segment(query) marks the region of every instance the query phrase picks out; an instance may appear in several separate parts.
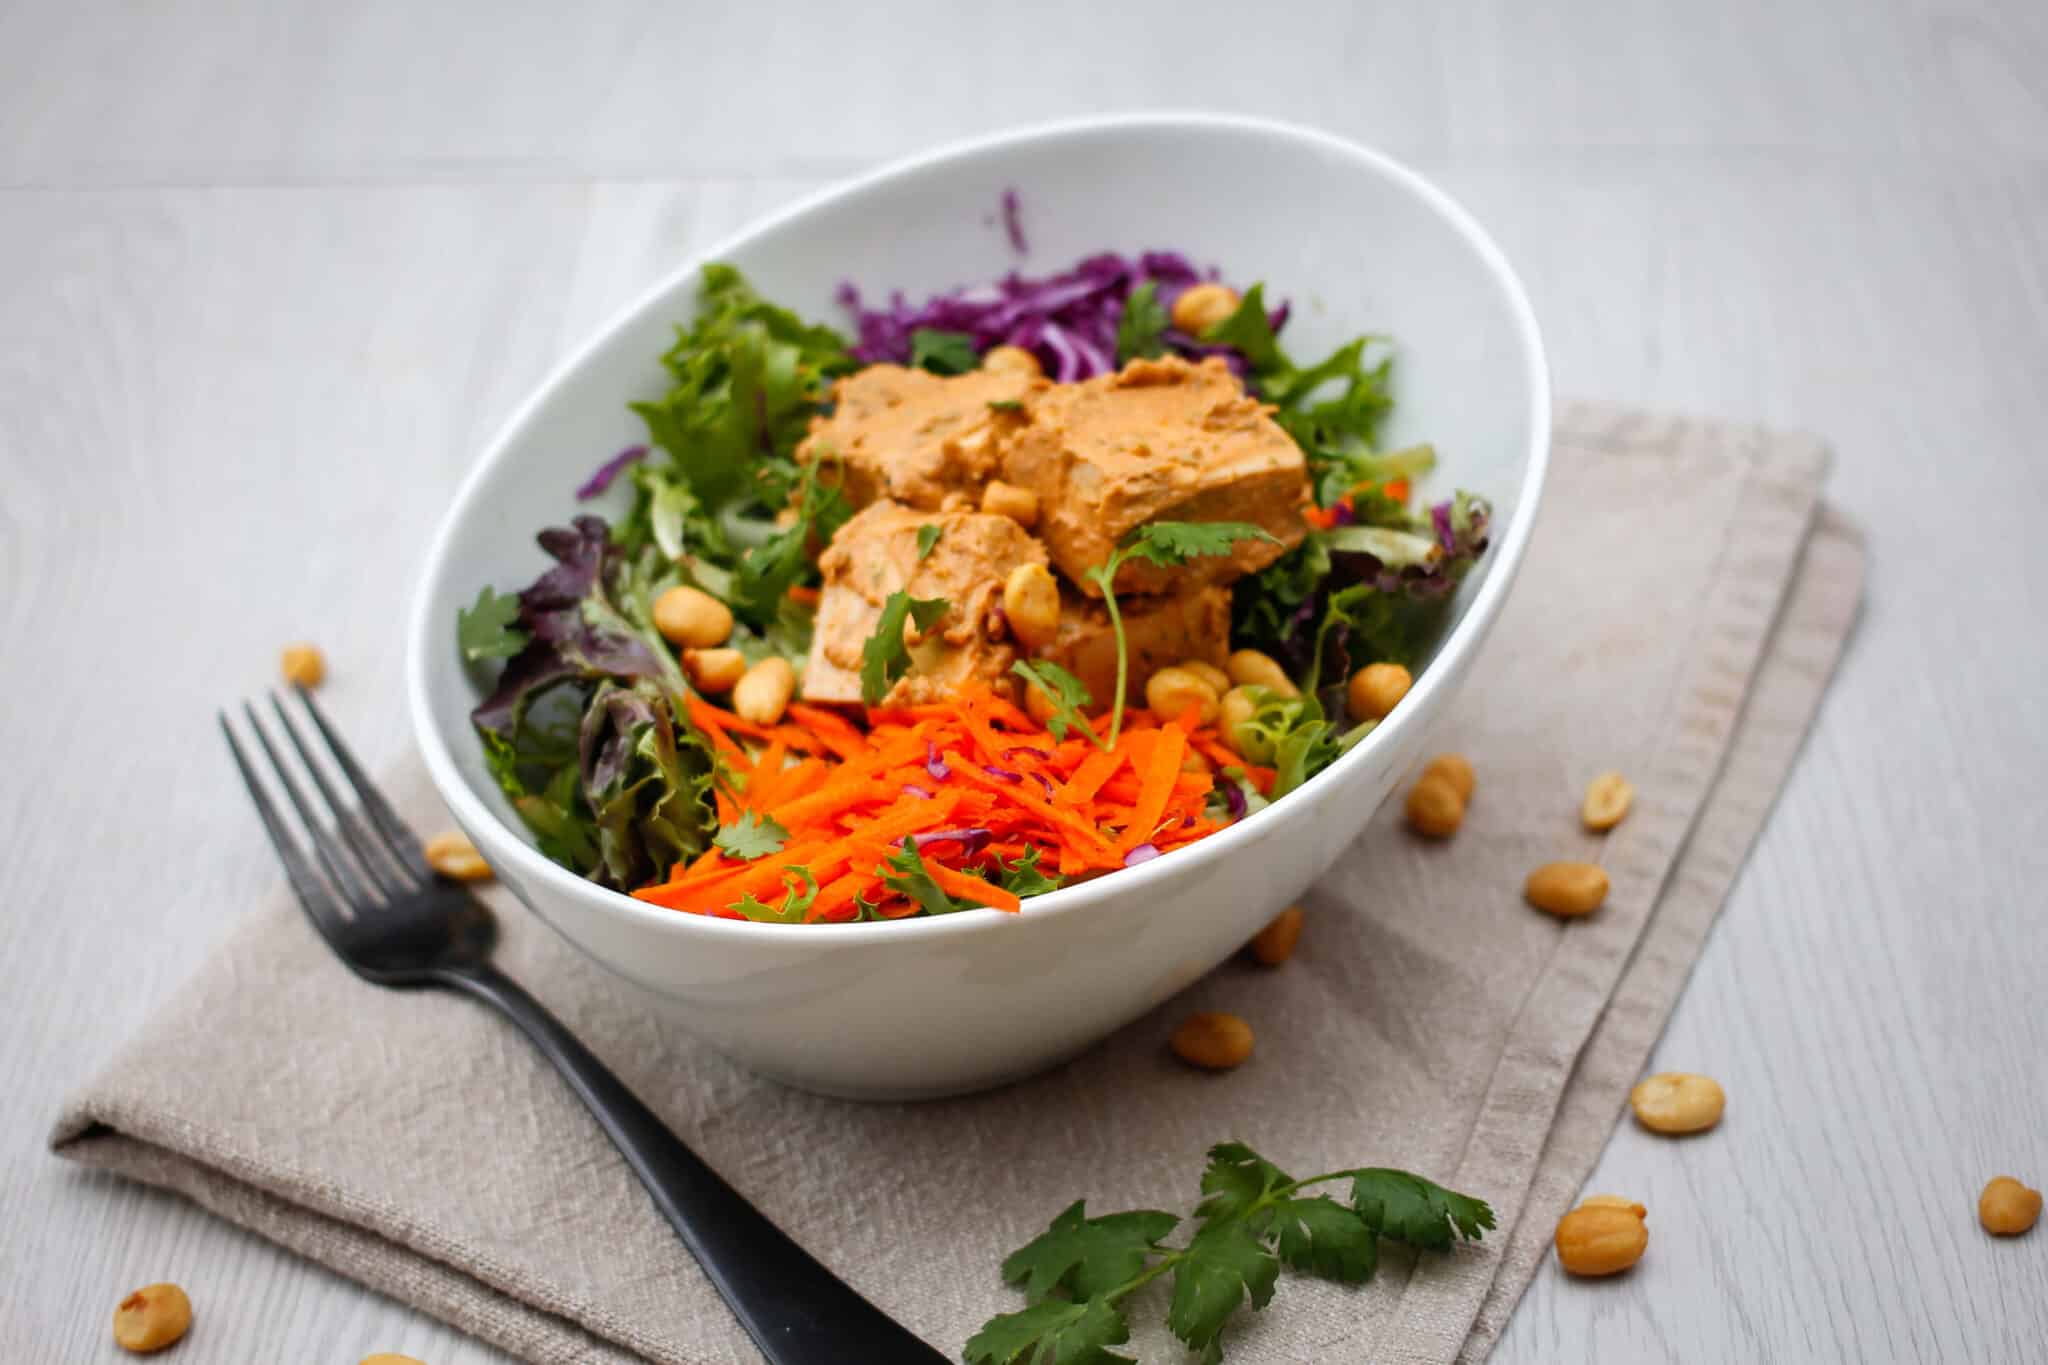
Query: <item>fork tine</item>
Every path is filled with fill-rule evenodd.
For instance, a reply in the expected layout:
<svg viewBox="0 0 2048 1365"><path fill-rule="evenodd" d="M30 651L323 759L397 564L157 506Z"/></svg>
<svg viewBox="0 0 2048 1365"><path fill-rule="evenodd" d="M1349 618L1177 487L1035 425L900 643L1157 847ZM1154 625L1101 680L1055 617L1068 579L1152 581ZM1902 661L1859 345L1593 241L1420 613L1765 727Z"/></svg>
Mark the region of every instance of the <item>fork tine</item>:
<svg viewBox="0 0 2048 1365"><path fill-rule="evenodd" d="M423 880L412 877L403 860L374 844L358 817L337 794L275 692L271 692L270 700L280 723L316 787L335 815L338 829L372 879L389 896L424 885ZM391 871L394 863L398 872Z"/></svg>
<svg viewBox="0 0 2048 1365"><path fill-rule="evenodd" d="M255 773L224 712L217 713L220 727L262 822L285 868L289 882L316 929L338 950L348 926L330 894L287 827Z"/></svg>
<svg viewBox="0 0 2048 1365"><path fill-rule="evenodd" d="M394 856L424 885L431 879L418 838L404 823L368 777L349 748L326 718L306 688L295 685L294 690L317 727L373 824Z"/></svg>
<svg viewBox="0 0 2048 1365"><path fill-rule="evenodd" d="M245 702L244 709L249 725L270 761L276 777L307 830L308 837L319 861L342 898L361 915L374 909L379 899L364 882L338 841L324 830L320 819L307 800L263 728L253 706Z"/></svg>

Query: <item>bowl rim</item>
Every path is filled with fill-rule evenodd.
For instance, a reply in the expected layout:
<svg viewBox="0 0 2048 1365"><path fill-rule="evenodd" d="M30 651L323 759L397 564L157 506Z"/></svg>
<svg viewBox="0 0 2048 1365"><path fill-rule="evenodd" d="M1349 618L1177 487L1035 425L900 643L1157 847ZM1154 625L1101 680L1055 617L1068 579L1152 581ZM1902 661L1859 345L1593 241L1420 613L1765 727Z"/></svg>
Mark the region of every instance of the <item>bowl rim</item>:
<svg viewBox="0 0 2048 1365"><path fill-rule="evenodd" d="M1473 602L1413 686L1412 700L1310 783L1358 769L1427 711L1429 697L1454 684L1498 617L1530 538L1549 463L1553 400L1548 362L1540 331L1522 283L1496 243L1465 208L1426 177L1387 154L1320 129L1260 116L1201 112L1147 111L1084 116L1034 123L943 144L802 197L688 257L620 308L549 372L500 426L459 486L430 543L409 615L406 680L413 729L432 781L460 824L479 834L493 863L509 862L520 875L589 908L639 921L653 932L791 947L809 939L844 947L860 942L925 940L974 933L1017 920L1086 912L1112 896L1142 893L1193 869L1193 861L1229 857L1287 818L1284 799L1170 855L1031 899L1021 913L982 908L889 921L784 925L682 913L594 884L548 858L471 792L440 729L428 692L428 651L445 645L446 630L430 603L457 526L465 521L481 485L520 432L599 347L699 269L762 236L834 203L898 180L1023 145L1111 133L1208 131L1247 134L1303 143L1358 163L1404 187L1436 212L1476 253L1505 296L1527 370L1531 438L1515 518L1491 545L1493 561Z"/></svg>

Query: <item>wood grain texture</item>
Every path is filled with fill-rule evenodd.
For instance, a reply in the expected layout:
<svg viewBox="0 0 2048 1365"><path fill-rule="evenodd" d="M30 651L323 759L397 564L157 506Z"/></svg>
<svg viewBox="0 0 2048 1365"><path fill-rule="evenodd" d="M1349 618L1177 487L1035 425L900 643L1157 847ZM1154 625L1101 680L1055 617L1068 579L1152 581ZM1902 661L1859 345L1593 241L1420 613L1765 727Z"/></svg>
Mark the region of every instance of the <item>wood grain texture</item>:
<svg viewBox="0 0 2048 1365"><path fill-rule="evenodd" d="M1327 5L1247 26L1240 6L1191 20L1188 3L1028 8L586 5L573 21L535 6L272 3L0 4L0 734L0 817L11 832L0 892L15 921L0 963L0 1077L10 1098L0 1160L0 1270L31 1361L104 1359L111 1304L132 1284L172 1277L192 1288L200 1319L181 1361L350 1360L377 1348L462 1365L497 1355L161 1196L64 1168L40 1149L61 1094L127 1035L275 874L211 733L213 707L269 683L282 642L314 637L332 657L331 705L374 758L403 746L398 610L430 526L463 468L528 387L573 343L682 254L820 182L951 135L1106 107L1198 105L1300 118L1385 146L1441 181L1491 226L1529 285L1553 351L1558 390L1815 429L1838 449L1832 497L1870 535L1870 601L1831 698L1658 1052L1657 1065L1714 1073L1731 1095L1721 1130L1678 1144L1623 1126L1593 1181L1651 1206L1651 1254L1625 1281L1583 1285L1541 1272L1500 1346L1500 1360L2034 1360L2048 1339L2048 1234L1994 1244L1974 1224L1975 1191L1994 1172L2048 1179L2048 937L2039 924L2048 835L2040 513L2047 504L2048 10L2036 4L1863 3Z"/></svg>

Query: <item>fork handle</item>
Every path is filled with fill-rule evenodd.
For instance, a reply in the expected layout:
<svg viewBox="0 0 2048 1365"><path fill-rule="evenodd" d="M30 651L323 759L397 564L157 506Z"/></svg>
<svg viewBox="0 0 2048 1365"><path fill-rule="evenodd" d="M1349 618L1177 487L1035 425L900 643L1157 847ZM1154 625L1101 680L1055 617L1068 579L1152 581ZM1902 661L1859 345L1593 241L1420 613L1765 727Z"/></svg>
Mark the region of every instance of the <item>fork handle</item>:
<svg viewBox="0 0 2048 1365"><path fill-rule="evenodd" d="M947 1359L853 1290L770 1221L679 1140L628 1088L529 993L489 964L447 973L446 983L496 1007L523 1031L557 1068L611 1138L770 1365L835 1365L854 1360L906 1365L939 1365Z"/></svg>

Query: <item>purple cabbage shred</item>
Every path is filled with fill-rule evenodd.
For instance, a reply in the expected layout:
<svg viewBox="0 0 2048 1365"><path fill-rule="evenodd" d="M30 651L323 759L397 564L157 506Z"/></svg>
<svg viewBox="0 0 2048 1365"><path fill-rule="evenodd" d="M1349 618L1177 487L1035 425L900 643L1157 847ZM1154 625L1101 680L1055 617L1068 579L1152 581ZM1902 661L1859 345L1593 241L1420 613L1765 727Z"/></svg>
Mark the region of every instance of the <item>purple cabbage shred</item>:
<svg viewBox="0 0 2048 1365"><path fill-rule="evenodd" d="M586 501L596 498L608 489L620 473L629 466L646 457L650 448L644 444L629 447L602 464L576 491L575 497L580 501Z"/></svg>
<svg viewBox="0 0 2048 1365"><path fill-rule="evenodd" d="M1148 841L1133 848L1125 856L1123 865L1128 868L1153 860L1161 855L1161 850Z"/></svg>

